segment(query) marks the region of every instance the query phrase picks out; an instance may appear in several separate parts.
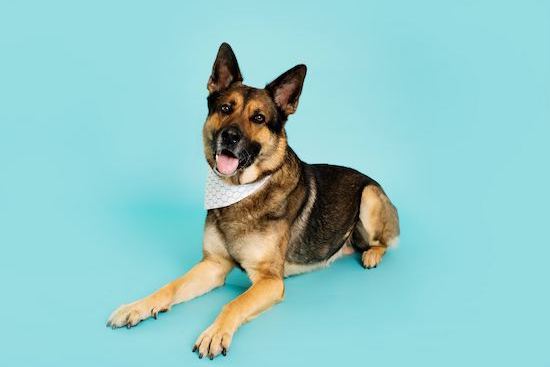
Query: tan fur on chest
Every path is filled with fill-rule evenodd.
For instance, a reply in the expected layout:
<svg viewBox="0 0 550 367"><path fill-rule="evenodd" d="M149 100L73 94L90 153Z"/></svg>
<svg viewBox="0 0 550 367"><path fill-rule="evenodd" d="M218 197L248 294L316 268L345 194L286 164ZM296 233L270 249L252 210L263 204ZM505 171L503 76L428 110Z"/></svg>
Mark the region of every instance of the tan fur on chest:
<svg viewBox="0 0 550 367"><path fill-rule="evenodd" d="M281 242L280 236L271 230L267 232L259 232L251 233L245 236L226 243L226 248L233 259L237 262L246 270L252 269L257 270L267 267L274 267L275 264L279 264L282 260L282 252L279 246Z"/></svg>
<svg viewBox="0 0 550 367"><path fill-rule="evenodd" d="M230 258L250 274L259 272L279 275L282 271L285 253L289 235L288 227L284 221L272 221L264 223L258 223L253 214L248 214L239 219L235 218L230 221L219 221L210 216L205 229L205 245L204 252L213 253L221 257Z"/></svg>

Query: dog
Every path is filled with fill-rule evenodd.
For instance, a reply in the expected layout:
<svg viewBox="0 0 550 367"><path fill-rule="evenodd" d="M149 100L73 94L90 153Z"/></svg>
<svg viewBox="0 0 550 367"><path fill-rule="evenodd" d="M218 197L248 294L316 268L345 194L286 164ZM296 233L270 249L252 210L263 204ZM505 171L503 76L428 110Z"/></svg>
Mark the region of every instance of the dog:
<svg viewBox="0 0 550 367"><path fill-rule="evenodd" d="M245 86L234 52L226 42L219 48L208 83L208 115L203 128L204 153L214 179L228 190L247 188L236 200L208 208L205 222L202 260L184 275L143 299L120 307L112 313L107 323L110 327L131 327L150 317L157 318L158 313L170 310L173 305L190 300L224 284L227 274L236 266L245 271L252 283L249 289L224 307L216 319L197 339L192 349L201 358L205 355L211 359L220 354L226 355L235 332L240 326L283 299L285 277L324 267L343 255L359 252L363 266L368 269L376 268L388 248L397 242L400 231L397 211L380 185L373 179L351 168L324 164L308 164L302 161L288 145L285 125L289 116L296 112L307 70L305 65L294 66L261 89ZM226 198L222 189L221 201Z"/></svg>

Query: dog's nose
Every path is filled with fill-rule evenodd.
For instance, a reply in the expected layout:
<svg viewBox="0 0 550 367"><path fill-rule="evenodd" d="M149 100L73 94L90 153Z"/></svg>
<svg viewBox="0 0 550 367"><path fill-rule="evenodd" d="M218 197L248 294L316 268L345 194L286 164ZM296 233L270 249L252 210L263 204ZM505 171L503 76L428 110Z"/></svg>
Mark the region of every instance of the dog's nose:
<svg viewBox="0 0 550 367"><path fill-rule="evenodd" d="M237 128L232 126L223 130L221 134L222 143L228 146L233 146L237 144L240 140L242 136L241 131Z"/></svg>

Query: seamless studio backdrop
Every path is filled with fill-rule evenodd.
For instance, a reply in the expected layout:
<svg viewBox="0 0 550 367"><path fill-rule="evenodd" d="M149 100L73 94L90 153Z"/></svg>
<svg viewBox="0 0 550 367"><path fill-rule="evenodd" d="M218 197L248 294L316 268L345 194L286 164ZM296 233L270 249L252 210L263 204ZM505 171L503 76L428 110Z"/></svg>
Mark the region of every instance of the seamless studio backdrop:
<svg viewBox="0 0 550 367"><path fill-rule="evenodd" d="M0 6L0 273L2 288L1 366L18 366L282 366L370 365L375 366L549 366L548 341L550 298L548 291L550 249L546 235L548 223L550 88L550 4L543 1L376 1L298 2L286 0L266 3L255 1L164 2L99 1L3 2ZM185 272L200 258L204 212L202 201L207 168L202 152L201 130L206 114L206 83L219 44L228 41L235 51L247 84L261 87L298 62L308 64L308 73L298 111L287 123L290 144L305 162L349 165L380 181L400 211L402 235L398 249L389 253L378 268L366 272L353 256L337 262L328 269L287 279L285 301L238 330L227 357L205 362L190 352L193 342L226 303L245 290L249 280L235 270L224 287L129 330L109 330L104 323L114 308L144 296Z"/></svg>

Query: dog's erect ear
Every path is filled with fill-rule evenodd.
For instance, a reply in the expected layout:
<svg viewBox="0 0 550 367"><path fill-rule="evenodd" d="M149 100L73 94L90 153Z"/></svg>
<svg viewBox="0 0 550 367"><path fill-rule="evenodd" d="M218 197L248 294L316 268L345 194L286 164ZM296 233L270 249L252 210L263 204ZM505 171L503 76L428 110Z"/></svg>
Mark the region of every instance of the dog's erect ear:
<svg viewBox="0 0 550 367"><path fill-rule="evenodd" d="M220 46L213 66L212 73L208 81L207 87L209 92L211 93L223 90L230 86L233 82L241 82L243 79L234 53L229 44L224 42Z"/></svg>
<svg viewBox="0 0 550 367"><path fill-rule="evenodd" d="M266 90L271 94L276 104L286 115L290 115L296 111L304 80L306 75L307 69L305 65L299 64L287 71L266 86Z"/></svg>

